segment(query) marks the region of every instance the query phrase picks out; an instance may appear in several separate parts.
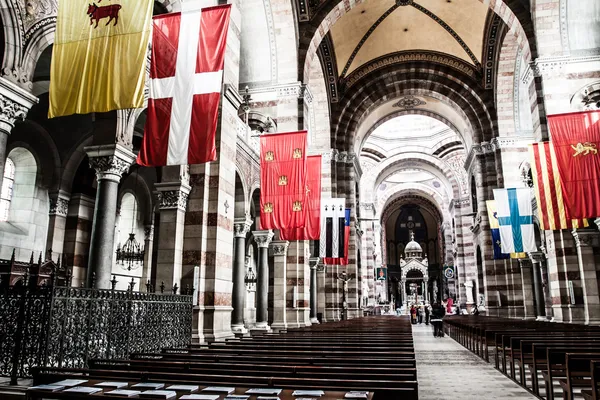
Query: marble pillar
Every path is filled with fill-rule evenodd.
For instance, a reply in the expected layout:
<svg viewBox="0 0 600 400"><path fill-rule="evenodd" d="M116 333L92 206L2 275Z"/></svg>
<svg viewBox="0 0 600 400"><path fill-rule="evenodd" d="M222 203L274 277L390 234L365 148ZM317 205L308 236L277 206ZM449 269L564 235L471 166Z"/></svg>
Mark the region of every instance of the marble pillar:
<svg viewBox="0 0 600 400"><path fill-rule="evenodd" d="M272 230L267 230L265 231L254 231L253 235L259 249L259 258L257 276L257 294L256 329L265 330L270 330L268 323L268 299L269 277L268 254L268 249L274 235Z"/></svg>
<svg viewBox="0 0 600 400"><path fill-rule="evenodd" d="M321 259L317 265L317 319L320 312L321 318L323 322L327 322L325 310L326 300L326 281L325 266Z"/></svg>
<svg viewBox="0 0 600 400"><path fill-rule="evenodd" d="M152 273L153 250L154 248L154 225L146 225L144 228L144 261L142 275L140 282L140 286L139 290L143 291L147 290L146 284L150 281Z"/></svg>
<svg viewBox="0 0 600 400"><path fill-rule="evenodd" d="M0 77L0 189L2 186L2 182L7 154L6 154L8 138L14 127L16 122L24 120L32 106L38 103L38 98L29 92L18 86L4 77Z"/></svg>
<svg viewBox="0 0 600 400"><path fill-rule="evenodd" d="M537 315L537 311L534 307L534 292L533 271L535 267L532 265L532 261L527 259L519 259L518 261L520 266L521 276L521 294L517 297L522 297L522 315L516 314L516 316L522 317L525 319L535 319ZM517 304L516 309L520 308Z"/></svg>
<svg viewBox="0 0 600 400"><path fill-rule="evenodd" d="M310 322L313 324L318 324L317 314L318 306L318 297L317 274L317 267L319 263L319 257L313 257L309 259L310 271Z"/></svg>
<svg viewBox="0 0 600 400"><path fill-rule="evenodd" d="M160 212L159 235L159 241L157 258L156 287L159 287L164 282L167 291L171 291L175 284L180 288L182 287L182 260L183 256L184 224L190 187L186 182L168 182L155 184L155 187L158 199L158 207Z"/></svg>
<svg viewBox="0 0 600 400"><path fill-rule="evenodd" d="M102 289L111 289L111 274L113 261L114 239L119 183L124 173L128 171L135 159L135 155L126 148L118 144L93 146L83 148L89 158L90 167L96 171L97 185L97 191L92 229L87 276L87 286L91 288L94 274L95 274L95 287Z"/></svg>
<svg viewBox="0 0 600 400"><path fill-rule="evenodd" d="M546 319L546 310L545 306L546 302L544 294L544 289L542 283L542 263L545 262L545 255L541 252L533 252L528 254L529 257L532 263L533 285L533 289L536 315L537 319L544 320Z"/></svg>
<svg viewBox="0 0 600 400"><path fill-rule="evenodd" d="M231 324L233 333L242 334L247 332L244 321L244 302L246 294L245 278L246 242L246 238L247 234L250 230L252 223L251 219L245 217L234 219L234 233L235 247L233 273L232 314Z"/></svg>
<svg viewBox="0 0 600 400"><path fill-rule="evenodd" d="M70 199L71 195L61 190L60 190L49 195L50 201L49 218L48 233L46 241L46 250L53 253L53 259L58 260L64 251L66 224Z"/></svg>
<svg viewBox="0 0 600 400"><path fill-rule="evenodd" d="M580 278L584 308L584 323L591 325L600 325L600 300L595 258L594 254L593 245L598 238L598 232L590 230L573 230L572 233L576 243L579 265Z"/></svg>
<svg viewBox="0 0 600 400"><path fill-rule="evenodd" d="M270 247L273 257L273 321L271 325L272 330L284 331L288 328L287 310L293 306L287 302L288 292L293 285L288 285L288 266L287 259L288 257L289 241L271 241Z"/></svg>

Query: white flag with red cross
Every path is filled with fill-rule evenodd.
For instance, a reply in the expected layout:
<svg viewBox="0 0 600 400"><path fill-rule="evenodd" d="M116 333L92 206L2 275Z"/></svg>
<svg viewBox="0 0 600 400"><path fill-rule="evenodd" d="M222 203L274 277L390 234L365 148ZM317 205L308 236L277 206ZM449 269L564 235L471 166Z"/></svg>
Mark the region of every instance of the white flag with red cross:
<svg viewBox="0 0 600 400"><path fill-rule="evenodd" d="M137 161L139 165L150 166L181 165L205 163L216 159L215 137L222 84L226 43L231 6L225 5L198 10L160 15L153 19L153 28L148 107L144 137Z"/></svg>

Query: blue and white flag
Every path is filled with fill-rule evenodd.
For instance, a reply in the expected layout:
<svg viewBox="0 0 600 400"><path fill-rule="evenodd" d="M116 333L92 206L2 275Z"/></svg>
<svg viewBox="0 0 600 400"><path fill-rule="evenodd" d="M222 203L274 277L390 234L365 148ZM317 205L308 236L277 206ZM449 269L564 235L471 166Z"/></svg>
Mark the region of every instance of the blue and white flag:
<svg viewBox="0 0 600 400"><path fill-rule="evenodd" d="M527 188L495 189L493 194L497 204L497 218L498 220L503 253L511 253L532 252L537 251L535 241L532 204L532 194L531 189Z"/></svg>

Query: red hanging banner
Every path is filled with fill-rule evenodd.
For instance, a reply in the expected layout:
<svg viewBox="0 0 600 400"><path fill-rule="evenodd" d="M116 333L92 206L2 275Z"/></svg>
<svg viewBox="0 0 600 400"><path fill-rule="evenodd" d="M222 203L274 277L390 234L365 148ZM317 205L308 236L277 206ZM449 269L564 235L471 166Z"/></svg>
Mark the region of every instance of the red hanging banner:
<svg viewBox="0 0 600 400"><path fill-rule="evenodd" d="M571 218L597 218L600 214L600 111L592 111L549 116L548 121L560 173L563 183L563 198L568 207Z"/></svg>
<svg viewBox="0 0 600 400"><path fill-rule="evenodd" d="M318 156L308 156L306 164L307 168L306 185L306 203L307 205L306 220L304 228L286 229L280 231L281 240L286 240L290 241L297 240L316 240L320 238L321 196L321 170L322 158L319 154Z"/></svg>
<svg viewBox="0 0 600 400"><path fill-rule="evenodd" d="M278 134L266 134L261 136L260 140L261 152L260 156L261 162L261 178L260 215L261 229L280 229L278 230L301 228L305 226L307 206L306 201L306 169L307 159L306 155L307 139L307 131Z"/></svg>

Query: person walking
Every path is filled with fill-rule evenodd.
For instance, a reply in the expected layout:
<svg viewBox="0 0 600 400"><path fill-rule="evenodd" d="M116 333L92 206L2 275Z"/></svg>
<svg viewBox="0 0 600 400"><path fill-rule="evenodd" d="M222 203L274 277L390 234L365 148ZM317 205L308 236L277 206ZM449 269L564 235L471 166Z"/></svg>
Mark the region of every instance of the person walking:
<svg viewBox="0 0 600 400"><path fill-rule="evenodd" d="M410 311L411 315L411 322L412 324L416 324L417 312L416 308L414 304L412 304L411 307Z"/></svg>
<svg viewBox="0 0 600 400"><path fill-rule="evenodd" d="M428 325L429 325L430 319L431 310L431 306L428 304L427 303L424 307L425 319L425 324Z"/></svg>
<svg viewBox="0 0 600 400"><path fill-rule="evenodd" d="M424 315L424 308L423 304L420 304L418 307L418 323L421 324L423 323Z"/></svg>
<svg viewBox="0 0 600 400"><path fill-rule="evenodd" d="M434 337L444 337L443 326L443 318L445 315L446 311L443 305L436 302L432 308L431 319L432 324L434 328L434 334L433 332Z"/></svg>

